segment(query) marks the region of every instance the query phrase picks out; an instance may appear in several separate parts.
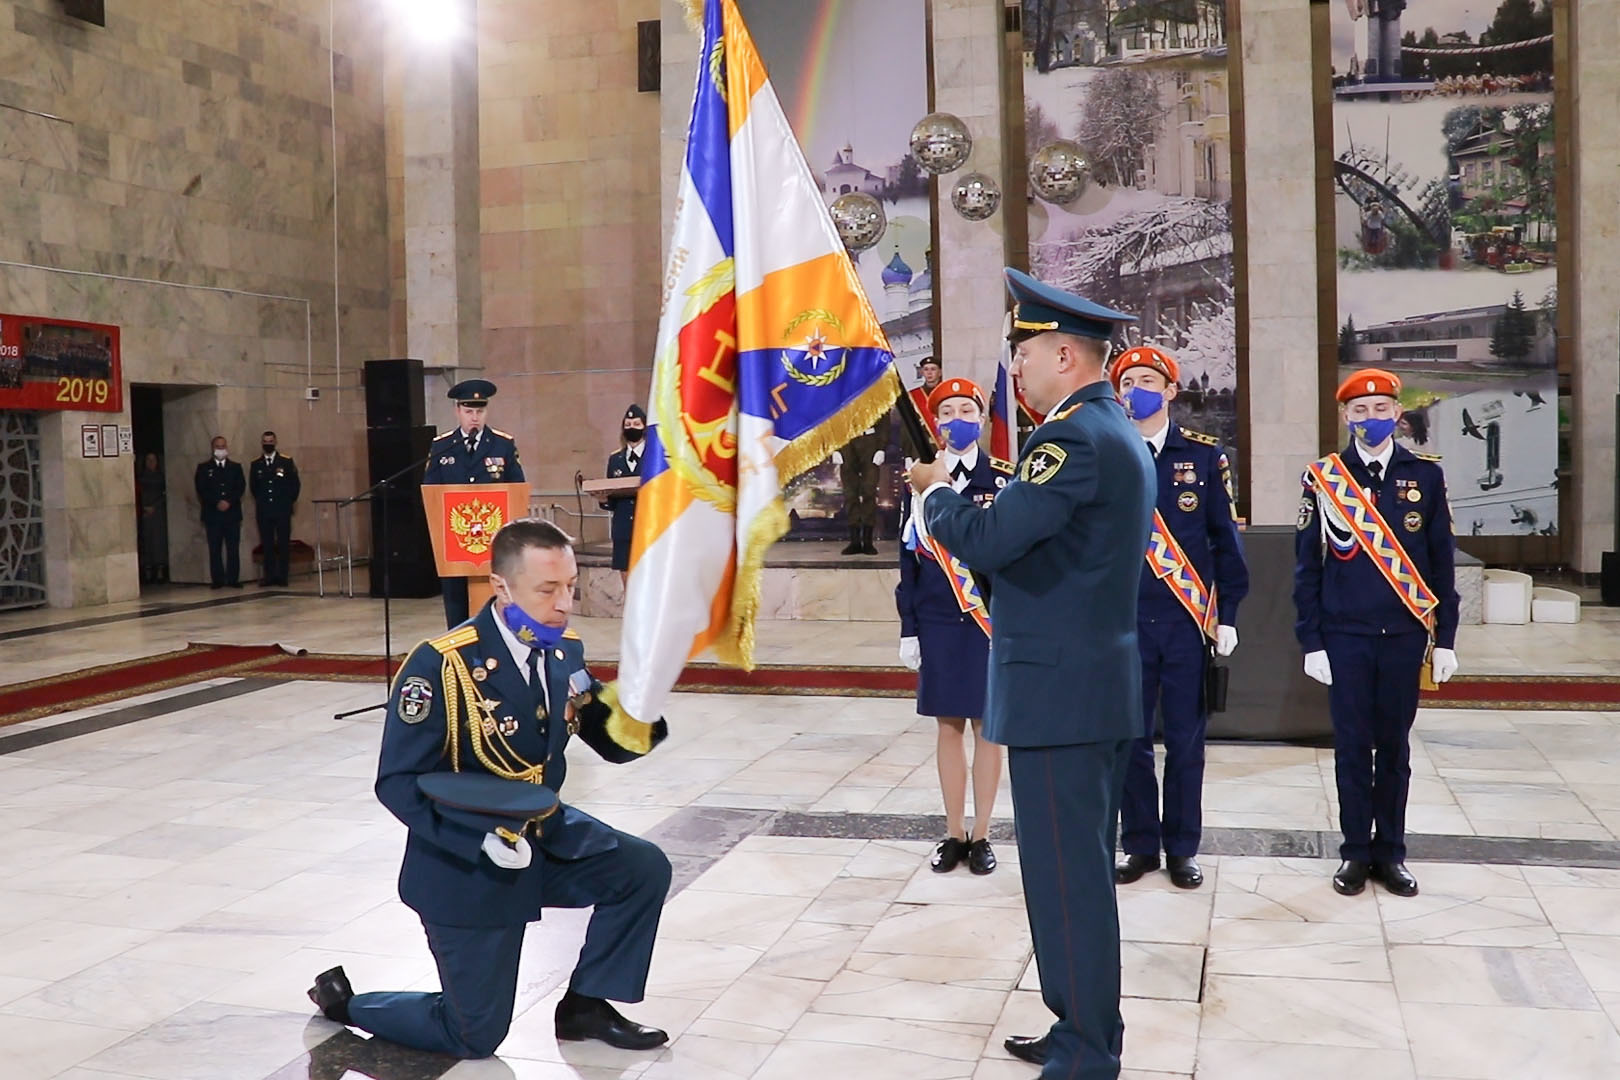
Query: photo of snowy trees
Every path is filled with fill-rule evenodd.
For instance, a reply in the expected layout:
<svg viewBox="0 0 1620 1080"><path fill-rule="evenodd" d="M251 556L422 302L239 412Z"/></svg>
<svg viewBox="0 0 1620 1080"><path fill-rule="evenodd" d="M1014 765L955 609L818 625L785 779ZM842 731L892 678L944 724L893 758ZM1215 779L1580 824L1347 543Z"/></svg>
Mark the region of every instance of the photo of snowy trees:
<svg viewBox="0 0 1620 1080"><path fill-rule="evenodd" d="M1237 372L1233 271L1231 158L1225 0L1023 0L1025 128L1028 153L1060 137L1075 140L1092 163L1092 187L1072 204L1059 207L1029 195L1031 272L1040 279L1140 317L1120 346L1150 343L1170 351L1182 366L1181 392L1173 408L1175 422L1234 444L1238 433L1235 403Z"/></svg>

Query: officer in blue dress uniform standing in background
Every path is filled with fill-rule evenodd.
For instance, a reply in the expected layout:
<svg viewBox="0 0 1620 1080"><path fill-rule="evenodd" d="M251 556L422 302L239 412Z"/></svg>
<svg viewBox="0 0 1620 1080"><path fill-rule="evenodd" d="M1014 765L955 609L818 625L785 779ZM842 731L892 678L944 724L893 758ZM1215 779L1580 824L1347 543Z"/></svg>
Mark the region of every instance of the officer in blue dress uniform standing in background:
<svg viewBox="0 0 1620 1080"><path fill-rule="evenodd" d="M900 548L900 576L895 595L901 622L900 660L919 674L917 702L918 715L934 717L938 721L937 764L946 814L947 833L930 857L934 872L949 872L965 860L973 874L991 874L997 865L987 834L1001 773L1001 750L983 736L989 640L986 627L963 610L945 569L918 539L909 517ZM941 456L949 470L951 488L978 507L989 506L1012 472L1012 464L994 460L978 448L986 400L981 389L970 380L954 378L938 382L929 397L929 407L947 444ZM963 741L970 719L974 730L972 777L975 816L971 834L965 825L966 791L969 769Z"/></svg>
<svg viewBox="0 0 1620 1080"><path fill-rule="evenodd" d="M1196 858L1201 836L1201 802L1207 710L1204 689L1209 650L1228 657L1237 647L1236 614L1250 586L1232 503L1231 472L1227 457L1213 437L1171 424L1168 405L1176 396L1180 367L1172 356L1150 345L1128 349L1113 361L1110 378L1155 460L1158 484L1156 528L1139 581L1138 633L1143 675L1143 733L1132 752L1121 815L1123 860L1116 869L1116 881L1126 885L1159 868L1162 849L1173 885L1196 889L1204 880ZM1154 721L1161 708L1166 752L1162 818L1155 770Z"/></svg>
<svg viewBox="0 0 1620 1080"><path fill-rule="evenodd" d="M307 994L328 1018L404 1045L465 1059L494 1054L510 1028L525 927L546 907L595 908L567 991L555 1009L555 1034L562 1041L597 1039L620 1049L651 1050L666 1042L666 1033L628 1021L609 1002L642 1000L671 867L657 846L615 829L556 799L567 774L566 746L575 735L610 763L628 762L649 753L668 733L664 720L646 724L620 713L614 694L592 679L578 635L566 629L578 572L570 538L549 522L525 519L505 525L493 538L491 583L496 595L471 622L414 648L394 682L387 707L375 790L378 798L409 830L399 880L400 899L420 916L439 973L440 991L355 993L342 967L321 973ZM490 804L440 800L452 775L543 786L551 793L533 819L506 825L477 823Z"/></svg>
<svg viewBox="0 0 1620 1080"><path fill-rule="evenodd" d="M647 421L646 413L639 404L631 404L627 410L621 423L621 449L609 457L606 467L606 478L611 479L639 476L644 451ZM610 536L612 547L611 567L621 573L621 580L627 577L634 526L634 517L637 495L632 493L612 496L598 505L611 511Z"/></svg>
<svg viewBox="0 0 1620 1080"><path fill-rule="evenodd" d="M1416 455L1395 442L1402 381L1387 371L1366 368L1345 378L1336 395L1352 440L1347 448L1312 464L1304 475L1297 523L1294 597L1306 675L1329 686L1341 828L1341 865L1333 878L1334 889L1345 896L1363 892L1369 876L1397 896L1416 896L1419 884L1405 865L1405 819L1411 772L1409 739L1424 679L1445 683L1455 672L1459 600L1454 581L1455 542L1443 471L1435 458Z"/></svg>
<svg viewBox="0 0 1620 1080"><path fill-rule="evenodd" d="M433 440L423 480L426 484L523 483L525 478L514 439L511 434L486 426L486 413L489 401L497 392L496 386L487 379L470 379L454 385L447 396L456 403L458 427L439 435ZM440 578L448 629L467 621L470 614L466 579L461 577Z"/></svg>
<svg viewBox="0 0 1620 1080"><path fill-rule="evenodd" d="M914 516L949 552L990 581L991 647L985 737L1007 746L1023 883L1044 1000L1057 1019L1045 1036L1008 1038L1004 1045L1016 1057L1044 1064L1043 1077L1087 1080L1119 1077L1124 1025L1120 1010L1120 955L1113 857L1128 752L1141 727L1141 668L1137 642L1137 585L1151 526L1156 485L1151 457L1103 374L1108 344L1117 324L1133 318L1007 270L1015 305L1010 337L1016 349L1011 370L1031 408L1048 416L1025 443L1015 478L984 508L952 491L943 459L913 467L910 482L920 494Z"/></svg>

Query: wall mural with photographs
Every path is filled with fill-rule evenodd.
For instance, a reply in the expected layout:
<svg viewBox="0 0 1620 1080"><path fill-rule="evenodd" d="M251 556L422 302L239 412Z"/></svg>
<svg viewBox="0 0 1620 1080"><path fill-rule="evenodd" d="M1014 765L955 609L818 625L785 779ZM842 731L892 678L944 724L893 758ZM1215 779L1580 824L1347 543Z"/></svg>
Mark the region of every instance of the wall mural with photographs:
<svg viewBox="0 0 1620 1080"><path fill-rule="evenodd" d="M1558 209L1555 196L1553 65L1553 19L1550 0L1500 0L1499 6L1472 0L1336 0L1332 22L1335 211L1340 375L1357 366L1376 365L1400 374L1404 385L1401 439L1410 449L1442 457L1458 536L1557 534L1560 413L1556 349Z"/></svg>
<svg viewBox="0 0 1620 1080"><path fill-rule="evenodd" d="M1077 143L1090 162L1090 185L1067 204L1040 197L1034 184L1028 198L1031 271L1037 278L1141 317L1122 344L1152 343L1170 351L1181 365L1180 392L1171 407L1174 421L1232 443L1237 437L1236 317L1233 282L1232 186L1226 5L1223 0L1023 0L1025 144L1032 164L1039 161L1041 149L1063 139Z"/></svg>
<svg viewBox="0 0 1620 1080"><path fill-rule="evenodd" d="M934 353L930 178L910 152L911 130L928 111L927 34L924 0L739 0L739 5L784 110L829 207L842 196L869 194L881 207L883 224L874 243L849 250L863 285L893 349L906 387L919 383L918 362ZM802 475L789 487L790 540L842 539L847 528L839 467L828 461ZM901 498L899 424L887 424L887 442L877 488L878 537L891 539L898 535Z"/></svg>

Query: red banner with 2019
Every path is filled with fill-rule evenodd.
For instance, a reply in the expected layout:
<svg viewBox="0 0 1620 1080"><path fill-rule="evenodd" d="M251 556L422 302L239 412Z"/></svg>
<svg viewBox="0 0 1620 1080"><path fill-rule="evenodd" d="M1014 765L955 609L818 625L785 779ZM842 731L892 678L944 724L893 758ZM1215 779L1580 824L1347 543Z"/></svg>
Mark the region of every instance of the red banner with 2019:
<svg viewBox="0 0 1620 1080"><path fill-rule="evenodd" d="M118 327L61 319L0 313L0 409L121 412L123 407Z"/></svg>

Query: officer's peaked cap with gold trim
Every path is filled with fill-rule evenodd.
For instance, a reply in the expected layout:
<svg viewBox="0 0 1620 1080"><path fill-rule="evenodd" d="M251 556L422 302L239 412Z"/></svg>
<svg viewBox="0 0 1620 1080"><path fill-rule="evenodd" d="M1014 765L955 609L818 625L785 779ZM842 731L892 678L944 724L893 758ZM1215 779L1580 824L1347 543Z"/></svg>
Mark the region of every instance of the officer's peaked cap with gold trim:
<svg viewBox="0 0 1620 1080"><path fill-rule="evenodd" d="M516 829L527 821L548 815L557 808L559 800L555 791L539 784L502 778L485 773L459 772L430 772L417 777L417 786L433 803L440 816L488 833L498 827Z"/></svg>
<svg viewBox="0 0 1620 1080"><path fill-rule="evenodd" d="M1009 341L1015 344L1040 333L1057 332L1106 341L1111 339L1119 324L1138 321L1136 317L1085 299L1074 294L1040 282L1028 274L1009 267L1005 269L1007 287L1014 301Z"/></svg>
<svg viewBox="0 0 1620 1080"><path fill-rule="evenodd" d="M495 384L485 379L469 379L458 383L450 388L447 396L458 404L468 406L483 406L498 393Z"/></svg>

